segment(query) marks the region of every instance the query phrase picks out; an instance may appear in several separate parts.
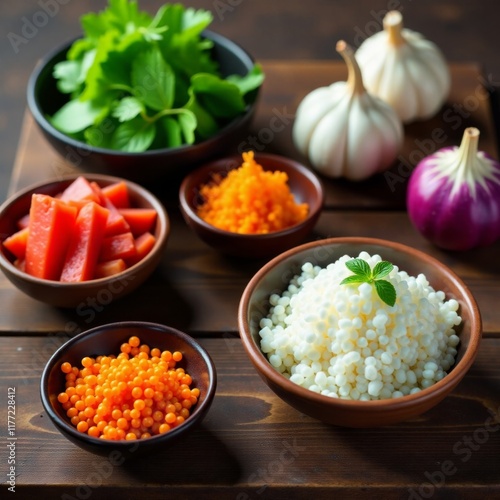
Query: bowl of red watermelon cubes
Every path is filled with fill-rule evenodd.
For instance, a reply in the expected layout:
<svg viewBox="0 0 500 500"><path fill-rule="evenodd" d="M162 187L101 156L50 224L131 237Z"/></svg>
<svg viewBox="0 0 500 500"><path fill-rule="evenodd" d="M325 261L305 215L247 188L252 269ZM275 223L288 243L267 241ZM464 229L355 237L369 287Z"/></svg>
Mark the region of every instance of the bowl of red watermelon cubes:
<svg viewBox="0 0 500 500"><path fill-rule="evenodd" d="M170 232L170 222L165 208L155 196L138 184L121 178L98 174L74 174L29 186L6 200L0 207L0 267L8 279L21 291L35 299L58 307L75 308L93 298L98 301L106 294L106 304L132 292L148 278L158 265L163 255Z"/></svg>

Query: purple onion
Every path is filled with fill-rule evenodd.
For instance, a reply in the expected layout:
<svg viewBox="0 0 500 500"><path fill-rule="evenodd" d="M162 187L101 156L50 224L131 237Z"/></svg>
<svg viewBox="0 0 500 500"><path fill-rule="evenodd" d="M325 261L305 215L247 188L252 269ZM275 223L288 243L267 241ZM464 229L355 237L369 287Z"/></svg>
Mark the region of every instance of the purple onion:
<svg viewBox="0 0 500 500"><path fill-rule="evenodd" d="M470 127L465 130L460 148L456 146L444 148L425 158L415 167L409 182L407 194L407 207L410 220L419 232L438 247L448 250L462 251L491 244L500 238L500 164L484 152L478 152L479 129Z"/></svg>

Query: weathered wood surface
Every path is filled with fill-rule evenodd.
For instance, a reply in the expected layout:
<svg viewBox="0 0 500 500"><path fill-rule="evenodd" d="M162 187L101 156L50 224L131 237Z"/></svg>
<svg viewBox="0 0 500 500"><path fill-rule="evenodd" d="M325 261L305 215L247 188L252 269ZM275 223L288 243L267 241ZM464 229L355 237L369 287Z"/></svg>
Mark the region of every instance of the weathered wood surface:
<svg viewBox="0 0 500 500"><path fill-rule="evenodd" d="M0 378L4 387L17 387L18 491L25 498L79 498L112 498L145 499L176 498L254 499L326 498L424 498L432 492L432 498L499 498L498 458L500 451L500 423L500 400L499 339L484 340L476 362L469 373L452 395L426 414L412 421L379 429L349 429L324 425L292 409L274 395L260 379L248 360L238 338L201 339L217 366L218 388L214 403L202 426L190 437L173 448L152 457L133 460L122 465L112 465L106 457L98 457L77 448L58 433L43 412L39 399L39 379L45 361L59 341L49 337L0 337L0 346L5 360L0 367Z"/></svg>
<svg viewBox="0 0 500 500"><path fill-rule="evenodd" d="M164 259L152 277L133 294L116 303L65 310L49 307L22 295L0 275L0 347L5 361L0 367L1 388L17 387L18 498L125 498L129 499L190 498L232 499L351 498L500 498L498 463L500 449L500 377L500 312L497 304L500 293L499 245L460 254L442 252L423 239L412 227L405 212L404 193L407 178L397 162L393 171L402 179L391 187L385 175L360 184L323 179L328 199L322 215L309 240L335 236L370 236L402 242L420 249L442 260L461 276L476 296L483 316L485 335L476 364L456 390L439 406L414 421L379 429L353 430L326 426L294 411L274 395L259 378L245 354L237 334L236 313L242 290L264 261L243 261L222 256L197 239L180 217L175 188L157 190L172 219L172 232ZM171 451L118 466L80 450L57 433L41 407L38 388L41 371L50 354L75 332L108 322L129 319L155 321L177 327L199 337L215 361L219 378L217 395L209 415L194 435ZM344 69L338 63L264 61L267 78L251 135L261 139L262 150L299 158L291 143L291 118L301 97L312 88L344 77ZM479 100L470 117L454 129L448 111L474 93L482 74L475 65L452 65L454 86L450 101L434 121L408 127L401 163L417 159L415 144L427 144L431 149L458 141L463 127L472 123L482 128L481 147L495 155L496 141L489 99ZM73 169L58 158L43 139L27 114L9 192ZM284 125L266 145L268 131L280 115ZM439 128L447 137L441 144L424 142Z"/></svg>
<svg viewBox="0 0 500 500"><path fill-rule="evenodd" d="M164 182L154 188L156 193L165 203L174 224L165 256L160 267L141 289L122 301L96 308L85 304L76 310L63 311L45 306L21 294L4 277L0 275L0 303L4 304L4 313L0 317L0 331L28 332L34 334L64 330L68 322L75 322L83 328L117 319L148 319L160 321L197 332L236 332L236 311L239 298L247 282L264 261L241 261L222 256L197 239L182 220L178 209L177 186ZM404 198L409 169L403 170L399 165L420 158L414 144L431 149L457 143L464 127L470 123L482 127L481 148L495 155L496 142L489 98L476 100L477 107L470 106L471 117L453 132L451 124L441 118L457 103L465 102L481 82L481 73L475 65L452 65L453 89L448 103L435 119L407 127L404 148L392 171L361 183L322 178L327 197L322 217L309 239L339 236L369 236L398 241L421 249L437 257L453 267L472 289L483 311L486 334L500 333L500 311L494 305L499 287L498 280L489 278L497 276L500 269L497 258L498 246L460 254L445 253L428 244L413 228L406 215ZM293 117L299 101L311 89L346 77L343 64L322 61L287 63L280 61L264 62L267 79L263 88L257 116L251 131L241 141L256 144L255 149L285 155L301 160L293 145L291 137ZM13 192L32 183L74 171L75 167L66 162L50 148L27 113L9 192ZM430 139L435 130L445 130L446 140L438 144Z"/></svg>

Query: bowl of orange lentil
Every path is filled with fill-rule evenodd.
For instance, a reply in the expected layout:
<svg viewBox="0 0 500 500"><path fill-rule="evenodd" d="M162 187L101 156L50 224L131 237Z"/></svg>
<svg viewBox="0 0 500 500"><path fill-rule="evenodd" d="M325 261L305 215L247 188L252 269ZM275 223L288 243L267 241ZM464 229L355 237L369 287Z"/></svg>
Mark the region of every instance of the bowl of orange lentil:
<svg viewBox="0 0 500 500"><path fill-rule="evenodd" d="M324 200L324 192L319 178L307 167L294 160L280 155L249 152L240 155L223 158L206 164L186 176L179 189L180 208L186 222L201 240L224 254L249 258L259 258L273 256L300 243L313 228L320 214Z"/></svg>
<svg viewBox="0 0 500 500"><path fill-rule="evenodd" d="M62 435L81 448L96 454L126 459L166 449L190 433L205 417L213 401L217 380L215 366L208 353L195 339L180 331L164 325L149 322L127 321L98 326L71 338L54 353L44 368L41 379L41 402L49 418Z"/></svg>

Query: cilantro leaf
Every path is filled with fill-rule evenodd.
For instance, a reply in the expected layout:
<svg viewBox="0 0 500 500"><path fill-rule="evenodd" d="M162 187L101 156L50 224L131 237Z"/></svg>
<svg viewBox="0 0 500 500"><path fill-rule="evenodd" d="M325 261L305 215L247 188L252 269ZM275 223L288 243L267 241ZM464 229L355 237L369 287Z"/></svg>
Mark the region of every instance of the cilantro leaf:
<svg viewBox="0 0 500 500"><path fill-rule="evenodd" d="M155 126L151 123L146 121L140 117L137 117L132 120L120 124L115 131L112 137L111 144L113 149L129 152L142 152L147 150L154 140L156 132Z"/></svg>
<svg viewBox="0 0 500 500"><path fill-rule="evenodd" d="M154 46L145 52L139 54L134 60L132 66L132 81L134 88L134 94L142 100L149 107L157 111L161 111L167 109L171 109L174 100L175 80L175 76L171 67L163 58L161 53L158 48Z"/></svg>
<svg viewBox="0 0 500 500"><path fill-rule="evenodd" d="M226 80L236 85L239 89L242 95L245 95L250 92L259 88L262 84L264 80L264 74L262 68L260 64L255 64L251 71L247 75L243 76L237 75L229 75Z"/></svg>
<svg viewBox="0 0 500 500"><path fill-rule="evenodd" d="M176 118L171 116L164 116L159 122L159 126L161 127L161 131L165 136L165 144L169 147L180 147L183 143L181 132L181 128Z"/></svg>
<svg viewBox="0 0 500 500"><path fill-rule="evenodd" d="M144 107L142 102L136 98L132 96L128 96L120 100L114 108L112 112L112 116L116 118L121 122L129 121L134 118L142 112L144 112Z"/></svg>
<svg viewBox="0 0 500 500"><path fill-rule="evenodd" d="M186 110L186 111L178 115L178 121L181 128L182 133L187 144L193 144L195 140L195 130L197 125L197 121L195 115L191 112Z"/></svg>
<svg viewBox="0 0 500 500"><path fill-rule="evenodd" d="M216 133L219 127L213 116L203 108L201 104L198 102L196 94L191 89L190 92L191 95L189 100L185 106L185 109L190 110L195 115L197 122L197 127L196 132L200 138L205 139L210 137Z"/></svg>
<svg viewBox="0 0 500 500"><path fill-rule="evenodd" d="M73 99L64 105L52 116L51 121L52 125L59 130L65 133L70 133L70 134L82 131L86 128L94 124L98 117L102 114L103 110L99 107L95 107L94 103L87 101L82 101L78 99Z"/></svg>
<svg viewBox="0 0 500 500"><path fill-rule="evenodd" d="M212 74L201 73L194 75L191 79L193 93L195 93L205 109L215 117L226 118L236 115L244 110L246 106L245 102L239 89L236 85Z"/></svg>

